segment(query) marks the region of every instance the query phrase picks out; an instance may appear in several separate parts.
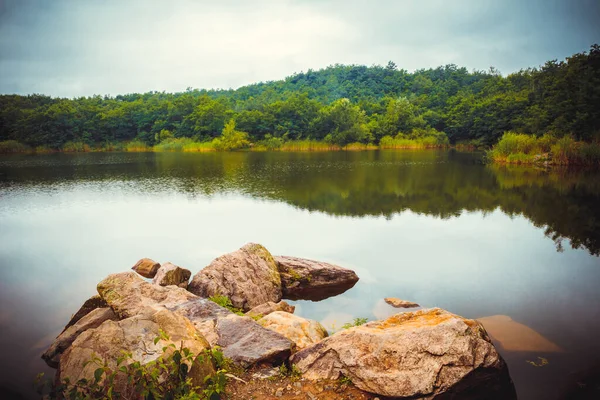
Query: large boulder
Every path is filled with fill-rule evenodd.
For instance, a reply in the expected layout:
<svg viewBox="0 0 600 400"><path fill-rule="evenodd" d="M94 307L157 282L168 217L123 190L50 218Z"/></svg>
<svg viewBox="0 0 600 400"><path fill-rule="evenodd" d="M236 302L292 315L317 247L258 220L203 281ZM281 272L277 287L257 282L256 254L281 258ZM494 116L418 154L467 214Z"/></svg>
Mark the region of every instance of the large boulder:
<svg viewBox="0 0 600 400"><path fill-rule="evenodd" d="M258 320L259 324L264 327L280 334L291 340L296 344L296 348L300 350L319 342L329 335L319 322L303 318L284 311L277 311L269 314Z"/></svg>
<svg viewBox="0 0 600 400"><path fill-rule="evenodd" d="M55 340L47 350L43 353L42 357L47 364L53 368L57 368L59 363L60 356L73 342L81 333L87 330L96 328L104 322L108 320L117 320L118 318L110 308L107 307L103 308L97 308L93 310L63 331Z"/></svg>
<svg viewBox="0 0 600 400"><path fill-rule="evenodd" d="M113 310L121 319L132 317L138 314L147 307L156 306L171 306L188 301L198 297L182 288L171 286L165 287L151 284L147 282L134 272L124 272L109 275L97 285L98 292L102 298Z"/></svg>
<svg viewBox="0 0 600 400"><path fill-rule="evenodd" d="M295 306L293 306L282 300L278 303L270 302L265 303L260 305L253 308L249 311L244 314L250 317L262 317L276 311L283 311L288 313L293 314L295 310Z"/></svg>
<svg viewBox="0 0 600 400"><path fill-rule="evenodd" d="M73 383L83 378L94 381L94 372L98 366L88 362L95 356L108 362L109 367L116 368L116 359L123 355L123 351L130 352L132 357L126 361L125 365L136 361L144 365L168 354L169 350L164 354L162 349L172 343L178 348L182 346L197 355L210 348L208 343L189 320L165 309L157 310L149 308L136 316L119 321L106 321L98 327L83 332L61 356L58 373L59 381L67 378ZM205 375L214 372L212 363L207 359L196 361L191 367L189 375L195 385L203 385ZM124 398L138 398L133 393L134 388L129 387L126 378L123 374L118 374L115 383L115 390ZM162 331L169 337L168 341L163 340L155 343L155 339L160 336Z"/></svg>
<svg viewBox="0 0 600 400"><path fill-rule="evenodd" d="M301 258L285 256L276 256L275 258L281 278L282 290L283 298L294 300L300 299L317 301L340 294L353 287L359 279L354 271L332 264Z"/></svg>
<svg viewBox="0 0 600 400"><path fill-rule="evenodd" d="M438 308L397 314L385 320L372 322L339 332L324 340L293 355L291 361L303 373L303 377L309 379L337 379L343 376L349 377L357 387L366 391L389 397L435 399L457 398L464 399L516 399L516 394L505 363L492 344L484 328L476 321L463 318Z"/></svg>
<svg viewBox="0 0 600 400"><path fill-rule="evenodd" d="M236 363L245 367L255 364L278 364L286 360L290 355L294 345L289 339L275 332L264 328L248 317L237 315L207 299L195 299L183 304L179 304L169 309L188 318L213 346L217 345L221 347L224 355Z"/></svg>
<svg viewBox="0 0 600 400"><path fill-rule="evenodd" d="M180 267L169 262L162 264L153 279L153 283L163 286L175 285L186 289L188 285L189 280L191 276L191 271Z"/></svg>
<svg viewBox="0 0 600 400"><path fill-rule="evenodd" d="M132 268L133 270L142 276L146 278L153 279L156 274L159 268L160 268L160 264L153 260L148 258L141 258Z"/></svg>
<svg viewBox="0 0 600 400"><path fill-rule="evenodd" d="M268 250L259 244L249 243L238 250L215 259L210 264L195 275L188 287L189 291L201 297L209 297L215 295L224 295L230 298L234 307L247 311L254 307L269 301L278 302L281 298L281 281L276 263Z"/></svg>
<svg viewBox="0 0 600 400"><path fill-rule="evenodd" d="M63 332L82 318L92 311L98 308L103 308L108 307L107 303L98 295L94 295L85 301L79 309L71 318L63 330Z"/></svg>

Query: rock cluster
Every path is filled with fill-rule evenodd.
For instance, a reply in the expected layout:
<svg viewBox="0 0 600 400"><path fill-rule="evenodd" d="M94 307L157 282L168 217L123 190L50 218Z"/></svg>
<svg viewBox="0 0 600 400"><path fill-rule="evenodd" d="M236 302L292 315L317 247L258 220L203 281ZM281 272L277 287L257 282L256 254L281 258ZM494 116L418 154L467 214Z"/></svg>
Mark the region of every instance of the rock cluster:
<svg viewBox="0 0 600 400"><path fill-rule="evenodd" d="M397 314L383 321L375 321L330 335L318 322L293 315L294 307L281 299L317 300L341 293L353 286L359 279L353 271L331 264L293 257L281 256L273 257L264 246L250 243L236 251L217 258L190 279L190 271L170 263L159 264L149 259L141 259L130 271L109 275L97 285L98 296L91 297L78 311L42 357L50 366L58 369L57 378L74 382L82 378L93 379L94 369L88 362L94 354L114 364L124 349L131 354L130 362L147 363L157 359L164 344L153 341L164 332L172 343L185 346L196 354L218 345L226 357L242 367L257 365L279 365L290 361L309 379L348 377L361 389L384 396L430 398L472 395L488 398L514 398L514 390L506 366L480 324L439 309L430 309ZM198 362L189 366L191 379L200 386L213 367L209 362ZM216 295L228 297L235 308L247 314L222 307L208 298ZM123 379L114 386L124 395L132 390Z"/></svg>

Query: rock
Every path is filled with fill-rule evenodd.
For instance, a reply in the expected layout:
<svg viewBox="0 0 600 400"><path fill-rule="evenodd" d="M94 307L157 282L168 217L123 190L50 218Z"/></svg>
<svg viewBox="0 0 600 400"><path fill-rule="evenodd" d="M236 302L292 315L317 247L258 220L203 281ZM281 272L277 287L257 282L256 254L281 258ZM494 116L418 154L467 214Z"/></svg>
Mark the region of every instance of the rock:
<svg viewBox="0 0 600 400"><path fill-rule="evenodd" d="M173 311L188 318L205 337L212 346L217 345L221 347L224 355L240 365L245 367L259 363L279 364L287 359L290 355L294 344L288 339L277 333L262 327L251 318L237 315L209 300L196 298L197 299L169 308Z"/></svg>
<svg viewBox="0 0 600 400"><path fill-rule="evenodd" d="M411 308L420 307L420 305L416 303L395 298L391 297L384 298L384 300L387 304L388 304L396 308Z"/></svg>
<svg viewBox="0 0 600 400"><path fill-rule="evenodd" d="M156 274L159 268L160 268L160 264L148 258L141 258L132 268L133 270L142 276L146 278L153 279Z"/></svg>
<svg viewBox="0 0 600 400"><path fill-rule="evenodd" d="M222 256L214 260L206 267L194 276L187 290L201 297L209 297L215 295L224 295L230 298L234 307L247 311L254 307L270 301L277 302L281 299L281 282L277 266L271 254L262 245L250 243L236 251Z"/></svg>
<svg viewBox="0 0 600 400"><path fill-rule="evenodd" d="M126 364L137 361L144 365L159 358L163 355L162 348L172 343L178 348L182 346L189 349L193 354L199 354L210 348L208 343L196 329L190 321L183 317L165 309L155 310L148 308L138 315L117 322L113 321L107 321L95 329L90 329L82 333L63 354L60 359L60 363L58 372L60 381L68 377L72 383L84 378L93 380L95 370L98 366L93 363L86 364L94 354L102 360L106 360L111 368L116 368L116 359L122 356L122 350L132 352L132 358L124 363ZM215 371L209 359L194 362L188 375L196 385L204 385L204 376ZM122 398L138 398L134 394L134 388L128 387L126 377L120 373L115 379L115 391L119 392ZM160 331L164 332L170 337L168 341L160 341L155 344L154 339L160 336Z"/></svg>
<svg viewBox="0 0 600 400"><path fill-rule="evenodd" d="M42 356L47 365L53 368L58 368L60 356L73 342L81 333L89 329L97 328L99 326L104 322L108 320L117 320L117 317L111 309L107 307L105 308L96 308L62 332L55 340L50 347L46 350Z"/></svg>
<svg viewBox="0 0 600 400"><path fill-rule="evenodd" d="M74 324L86 315L92 311L98 308L108 307L107 303L98 295L94 295L84 302L80 308L71 318L63 330L63 332L68 328Z"/></svg>
<svg viewBox="0 0 600 400"><path fill-rule="evenodd" d="M260 325L284 336L294 342L298 350L300 350L319 342L323 339L328 336L327 331L323 328L319 322L307 319L282 311L276 311L265 316L257 321Z"/></svg>
<svg viewBox="0 0 600 400"><path fill-rule="evenodd" d="M283 298L294 300L300 299L317 301L340 294L353 287L359 279L354 271L331 264L300 258L284 256L276 256L275 260L278 266L281 279Z"/></svg>
<svg viewBox="0 0 600 400"><path fill-rule="evenodd" d="M273 312L278 311L284 311L293 314L295 310L295 306L290 305L286 302L282 300L278 303L270 302L265 303L251 309L250 311L246 312L246 315L252 317L259 317L265 316Z"/></svg>
<svg viewBox="0 0 600 400"><path fill-rule="evenodd" d="M476 320L481 323L492 338L501 344L503 349L510 351L545 353L556 352L563 352L564 350L554 343L531 328L525 325L512 320L509 316L503 315L487 316Z"/></svg>
<svg viewBox="0 0 600 400"><path fill-rule="evenodd" d="M279 368L275 367L271 367L269 368L264 368L260 369L252 374L252 378L255 379L266 379L273 378L279 376L280 370L279 372Z"/></svg>
<svg viewBox="0 0 600 400"><path fill-rule="evenodd" d="M191 271L188 270L175 265L169 262L162 265L158 270L154 278L153 279L153 283L163 286L175 285L186 289L188 285L189 280L191 276Z"/></svg>
<svg viewBox="0 0 600 400"><path fill-rule="evenodd" d="M383 321L375 321L339 332L324 340L293 355L291 361L303 374L305 379L337 379L345 375L360 389L382 396L432 399L436 398L485 399L516 399L516 394L505 363L492 344L485 330L478 322L460 317L438 308L397 314Z"/></svg>
<svg viewBox="0 0 600 400"><path fill-rule="evenodd" d="M132 317L138 314L147 307L156 306L162 306L169 307L198 297L184 289L178 287L172 286L165 287L152 284L143 280L140 276L133 272L124 272L122 273L112 274L107 277L97 285L98 293L121 319Z"/></svg>

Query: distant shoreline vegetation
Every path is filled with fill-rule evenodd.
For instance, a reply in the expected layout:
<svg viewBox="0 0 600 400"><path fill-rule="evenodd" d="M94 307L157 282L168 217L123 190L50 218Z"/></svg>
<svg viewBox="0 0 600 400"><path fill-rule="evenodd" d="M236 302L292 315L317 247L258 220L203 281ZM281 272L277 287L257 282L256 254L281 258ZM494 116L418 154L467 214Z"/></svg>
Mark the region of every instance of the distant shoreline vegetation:
<svg viewBox="0 0 600 400"><path fill-rule="evenodd" d="M157 151L199 152L240 150L263 151L307 151L440 148L451 146L461 149L491 149L490 158L496 162L533 163L547 155L551 164L597 164L597 149L600 142L600 46L594 44L588 52L575 54L564 61L551 60L538 68L530 68L503 76L494 68L484 71L471 71L453 64L410 72L399 68L391 61L385 66L335 65L316 71L311 69L277 81L262 82L232 90L206 90L190 89L177 93L155 92L73 98L54 98L42 95L0 95L0 153L16 152ZM531 139L513 138L512 131Z"/></svg>

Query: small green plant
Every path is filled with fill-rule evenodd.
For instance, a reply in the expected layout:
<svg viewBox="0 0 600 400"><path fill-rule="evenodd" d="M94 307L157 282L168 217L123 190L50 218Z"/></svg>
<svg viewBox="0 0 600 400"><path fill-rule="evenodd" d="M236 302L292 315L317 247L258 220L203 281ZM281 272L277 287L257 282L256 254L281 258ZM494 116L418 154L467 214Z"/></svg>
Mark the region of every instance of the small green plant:
<svg viewBox="0 0 600 400"><path fill-rule="evenodd" d="M124 352L116 361L116 365L93 354L91 358L84 366L91 364L96 366L92 379L83 378L76 382L71 382L68 378L57 384L49 380L44 381L44 374L39 374L36 379L36 388L39 394L47 396L51 399L90 400L107 400L127 398L130 393L122 393L117 390L116 382L126 382L126 390L146 400L162 399L185 400L218 400L225 391L227 380L227 369L233 364L226 358L218 347L213 348L196 355L182 345L178 348L171 343L161 349L163 354L155 360L143 365L133 359L132 353ZM196 386L189 374L191 366L209 362L214 368L215 372L204 377L204 387ZM153 340L155 344L162 340L170 340L165 332L161 331L158 337Z"/></svg>
<svg viewBox="0 0 600 400"><path fill-rule="evenodd" d="M208 300L212 301L222 307L226 308L234 313L238 315L244 315L243 311L241 309L234 307L229 297L224 295L217 294L212 296L208 297Z"/></svg>
<svg viewBox="0 0 600 400"><path fill-rule="evenodd" d="M365 324L368 320L368 318L353 318L355 319L351 322L342 325L342 329L347 329Z"/></svg>
<svg viewBox="0 0 600 400"><path fill-rule="evenodd" d="M298 379L302 376L302 372L299 370L297 366L293 364L289 367L284 363L280 365L279 370L279 376L282 378L288 377L294 379Z"/></svg>
<svg viewBox="0 0 600 400"><path fill-rule="evenodd" d="M351 385L353 384L351 379L348 377L343 375L343 376L340 377L339 380L340 385Z"/></svg>

